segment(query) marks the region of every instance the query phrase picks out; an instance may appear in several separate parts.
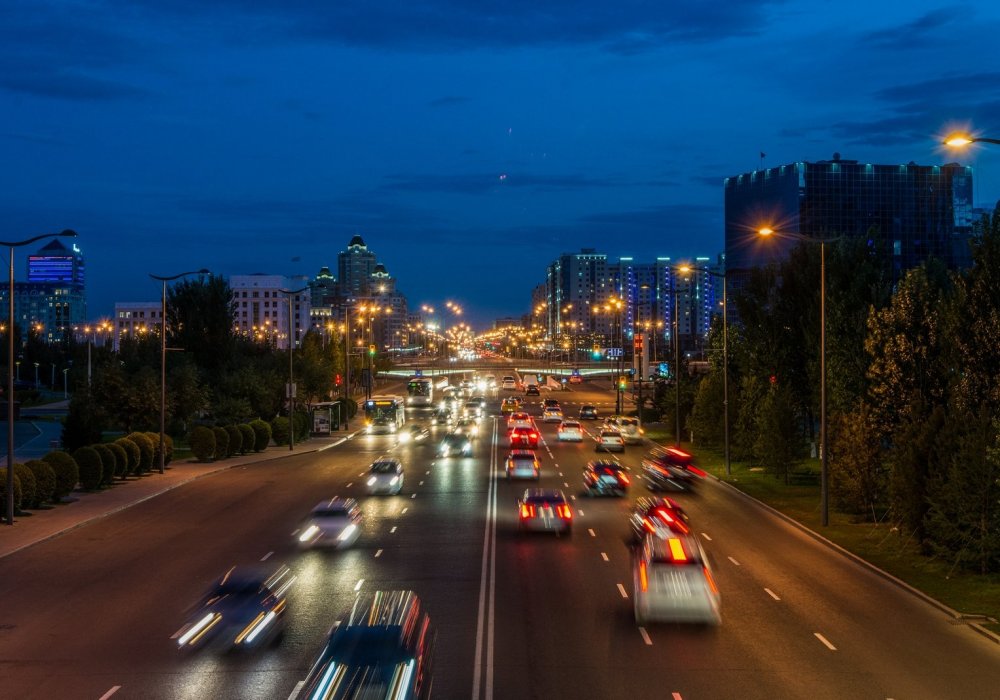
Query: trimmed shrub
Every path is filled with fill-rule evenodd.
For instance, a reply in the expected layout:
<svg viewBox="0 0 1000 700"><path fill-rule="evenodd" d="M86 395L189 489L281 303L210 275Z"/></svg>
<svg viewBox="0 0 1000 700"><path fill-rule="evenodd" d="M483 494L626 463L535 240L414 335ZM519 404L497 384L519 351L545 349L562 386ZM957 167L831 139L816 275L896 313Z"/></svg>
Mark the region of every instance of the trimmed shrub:
<svg viewBox="0 0 1000 700"><path fill-rule="evenodd" d="M215 446L214 459L223 459L228 456L229 436L227 431L222 427L217 426L212 428L212 431L215 437Z"/></svg>
<svg viewBox="0 0 1000 700"><path fill-rule="evenodd" d="M261 452L267 448L271 439L271 427L267 422L258 418L250 422L249 424L254 433L254 451Z"/></svg>
<svg viewBox="0 0 1000 700"><path fill-rule="evenodd" d="M36 506L37 492L35 479L31 470L21 463L15 463L14 470L15 476L20 480L21 486L21 503L26 508L32 508Z"/></svg>
<svg viewBox="0 0 1000 700"><path fill-rule="evenodd" d="M125 473L123 477L136 474L138 470L141 457L141 451L137 444L129 438L120 438L114 442L125 451L127 458L127 463Z"/></svg>
<svg viewBox="0 0 1000 700"><path fill-rule="evenodd" d="M230 456L240 454L242 448L243 438L242 434L238 427L234 425L230 425L225 427L229 440L227 456Z"/></svg>
<svg viewBox="0 0 1000 700"><path fill-rule="evenodd" d="M296 441L299 442L309 439L311 430L311 420L308 412L303 410L297 410L294 414L294 421Z"/></svg>
<svg viewBox="0 0 1000 700"><path fill-rule="evenodd" d="M84 490L92 491L100 487L102 479L102 473L103 467L100 454L92 447L80 447L73 454L73 459L78 463L80 484Z"/></svg>
<svg viewBox="0 0 1000 700"><path fill-rule="evenodd" d="M241 424L237 426L242 436L241 451L242 455L254 450L256 438L253 428L248 424Z"/></svg>
<svg viewBox="0 0 1000 700"><path fill-rule="evenodd" d="M276 445L286 445L289 441L289 420L281 415L273 419L270 423L272 437Z"/></svg>
<svg viewBox="0 0 1000 700"><path fill-rule="evenodd" d="M148 440L152 448L152 455L150 464L150 468L154 470L158 470L160 462L159 446L160 440L158 432L147 431L139 433L142 435Z"/></svg>
<svg viewBox="0 0 1000 700"><path fill-rule="evenodd" d="M138 447L140 451L140 458L137 473L141 475L149 472L152 466L155 449L152 442L145 433L137 432L133 432L126 437L134 442Z"/></svg>
<svg viewBox="0 0 1000 700"><path fill-rule="evenodd" d="M116 455L106 444L98 443L90 446L97 451L101 459L102 465L102 485L110 485L113 483L117 469L117 460Z"/></svg>
<svg viewBox="0 0 1000 700"><path fill-rule="evenodd" d="M79 469L77 463L69 453L61 451L51 451L42 458L54 469L56 480L56 487L53 500L59 502L70 494L75 489L79 479Z"/></svg>
<svg viewBox="0 0 1000 700"><path fill-rule="evenodd" d="M124 479L127 473L129 462L128 454L122 446L116 442L106 443L104 446L114 454L115 460L115 471L114 476L118 478Z"/></svg>
<svg viewBox="0 0 1000 700"><path fill-rule="evenodd" d="M197 460L203 462L211 461L216 451L216 444L214 431L210 428L205 426L197 426L192 429L189 438L189 442L192 452Z"/></svg>
<svg viewBox="0 0 1000 700"><path fill-rule="evenodd" d="M56 476L52 467L47 463L41 460L30 460L23 465L30 470L34 476L36 485L35 502L32 507L36 508L40 506L44 503L52 500L56 487Z"/></svg>
<svg viewBox="0 0 1000 700"><path fill-rule="evenodd" d="M173 438L168 434L164 434L164 443L166 455L165 456L165 465L169 465L173 459L174 451L174 445Z"/></svg>
<svg viewBox="0 0 1000 700"><path fill-rule="evenodd" d="M7 486L7 468L0 468L0 503L4 512L6 512ZM16 513L19 510L22 502L22 490L20 479L15 472L13 481L14 489L14 509Z"/></svg>

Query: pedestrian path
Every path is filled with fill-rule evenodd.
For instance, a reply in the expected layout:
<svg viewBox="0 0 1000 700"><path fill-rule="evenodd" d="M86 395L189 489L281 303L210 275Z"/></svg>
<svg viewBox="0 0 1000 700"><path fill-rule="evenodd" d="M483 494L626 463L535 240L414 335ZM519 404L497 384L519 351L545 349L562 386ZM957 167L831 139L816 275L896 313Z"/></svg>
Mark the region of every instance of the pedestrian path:
<svg viewBox="0 0 1000 700"><path fill-rule="evenodd" d="M326 438L313 438L297 445L290 451L287 446L269 448L263 452L237 456L211 463L201 463L193 461L174 462L162 475L155 470L144 476L116 482L112 488L94 492L73 491L69 502L44 510L30 511L30 515L16 516L14 525L10 526L4 522L0 523L0 558L96 520L113 514L197 479L232 468L327 449L350 439L354 433Z"/></svg>

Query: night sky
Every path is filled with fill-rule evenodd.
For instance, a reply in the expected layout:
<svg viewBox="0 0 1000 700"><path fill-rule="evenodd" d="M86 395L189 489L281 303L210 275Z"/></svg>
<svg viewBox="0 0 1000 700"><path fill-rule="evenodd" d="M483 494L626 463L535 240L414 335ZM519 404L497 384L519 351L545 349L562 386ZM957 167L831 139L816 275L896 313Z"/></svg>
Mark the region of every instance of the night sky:
<svg viewBox="0 0 1000 700"><path fill-rule="evenodd" d="M225 274L314 274L359 233L399 282L412 307L455 298L478 323L528 311L531 291L556 255L586 247L639 260L717 254L723 250L722 178L765 166L841 156L876 163L975 164L977 206L1000 199L1000 146L955 156L936 145L950 127L967 125L983 136L1000 138L1000 3L846 2L507 0L327 0L134 0L123 2L0 0L0 230L8 241L73 227L87 260L90 317L111 315L114 302L158 299L159 286L146 276L203 267ZM16 275L24 277L24 249L16 257Z"/></svg>

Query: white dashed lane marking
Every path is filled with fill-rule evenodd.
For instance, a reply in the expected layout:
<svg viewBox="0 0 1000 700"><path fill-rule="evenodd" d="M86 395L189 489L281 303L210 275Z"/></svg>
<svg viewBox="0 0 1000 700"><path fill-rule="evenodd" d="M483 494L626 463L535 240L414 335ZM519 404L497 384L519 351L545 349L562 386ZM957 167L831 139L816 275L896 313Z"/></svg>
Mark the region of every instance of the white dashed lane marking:
<svg viewBox="0 0 1000 700"><path fill-rule="evenodd" d="M739 562L732 557L731 556L727 558L736 566L741 566Z"/></svg>
<svg viewBox="0 0 1000 700"><path fill-rule="evenodd" d="M776 601L781 601L780 597L768 588L765 587L764 590Z"/></svg>
<svg viewBox="0 0 1000 700"><path fill-rule="evenodd" d="M608 555L604 552L602 552L601 555L603 561L607 562L610 560L609 559Z"/></svg>
<svg viewBox="0 0 1000 700"><path fill-rule="evenodd" d="M641 636L643 640L646 645L652 645L652 641L649 636L645 628L640 626L638 629Z"/></svg>
<svg viewBox="0 0 1000 700"><path fill-rule="evenodd" d="M265 561L272 556L274 552L272 551L264 555L260 560L261 562Z"/></svg>
<svg viewBox="0 0 1000 700"><path fill-rule="evenodd" d="M591 537L596 537L595 531L592 529L588 529L588 533L589 533Z"/></svg>
<svg viewBox="0 0 1000 700"><path fill-rule="evenodd" d="M404 507L401 511L401 515L406 513L408 509L408 507Z"/></svg>
<svg viewBox="0 0 1000 700"><path fill-rule="evenodd" d="M120 685L116 685L109 689L99 700L107 700L118 691L121 687Z"/></svg>
<svg viewBox="0 0 1000 700"><path fill-rule="evenodd" d="M346 486L346 488L349 488L353 486L353 482L349 482Z"/></svg>
<svg viewBox="0 0 1000 700"><path fill-rule="evenodd" d="M382 549L378 549L375 553L374 557L376 558L380 557L383 551Z"/></svg>
<svg viewBox="0 0 1000 700"><path fill-rule="evenodd" d="M397 526L393 526L390 530L390 534L395 533L396 529L397 531Z"/></svg>
<svg viewBox="0 0 1000 700"><path fill-rule="evenodd" d="M814 636L831 651L837 651L836 647L831 643L819 632L815 632Z"/></svg>
<svg viewBox="0 0 1000 700"><path fill-rule="evenodd" d="M619 583L618 582L617 587L622 597L623 598L627 599L628 595L623 585L624 584Z"/></svg>
<svg viewBox="0 0 1000 700"><path fill-rule="evenodd" d="M701 535L704 536L702 537L708 541L712 541L712 538L706 533L702 532Z"/></svg>
<svg viewBox="0 0 1000 700"><path fill-rule="evenodd" d="M354 588L354 592L360 591L361 587L363 586L364 580L365 579L359 579L357 583Z"/></svg>

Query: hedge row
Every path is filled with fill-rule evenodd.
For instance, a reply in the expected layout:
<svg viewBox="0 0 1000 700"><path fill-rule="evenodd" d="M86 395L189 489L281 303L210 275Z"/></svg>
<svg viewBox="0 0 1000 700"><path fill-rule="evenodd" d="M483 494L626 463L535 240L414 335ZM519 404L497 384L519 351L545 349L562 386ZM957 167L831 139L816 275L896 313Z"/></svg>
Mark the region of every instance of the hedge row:
<svg viewBox="0 0 1000 700"><path fill-rule="evenodd" d="M271 443L273 426L259 418L246 424L223 426L194 426L188 437L191 450L196 459L203 462L212 461L250 452L261 452Z"/></svg>

